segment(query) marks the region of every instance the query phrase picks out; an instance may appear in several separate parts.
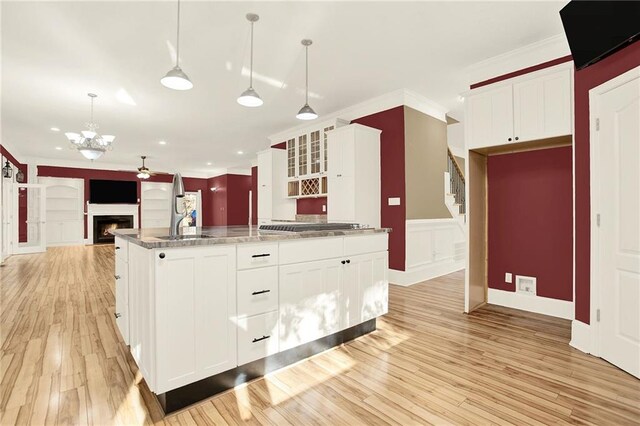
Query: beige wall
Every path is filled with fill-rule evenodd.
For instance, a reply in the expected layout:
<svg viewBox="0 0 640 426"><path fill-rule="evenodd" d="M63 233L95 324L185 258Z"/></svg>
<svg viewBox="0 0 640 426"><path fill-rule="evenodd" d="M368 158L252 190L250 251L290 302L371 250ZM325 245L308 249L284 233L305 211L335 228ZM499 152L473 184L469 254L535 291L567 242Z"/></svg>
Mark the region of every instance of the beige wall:
<svg viewBox="0 0 640 426"><path fill-rule="evenodd" d="M427 219L452 218L444 203L444 176L447 164L447 123L405 106L404 110L405 130L405 173L406 195L406 219Z"/></svg>

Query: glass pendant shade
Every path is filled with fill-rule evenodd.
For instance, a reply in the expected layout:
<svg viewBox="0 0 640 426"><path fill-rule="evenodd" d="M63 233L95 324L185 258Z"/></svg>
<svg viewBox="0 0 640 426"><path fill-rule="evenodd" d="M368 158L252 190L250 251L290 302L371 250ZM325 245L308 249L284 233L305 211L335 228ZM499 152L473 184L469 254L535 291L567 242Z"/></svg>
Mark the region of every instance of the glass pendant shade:
<svg viewBox="0 0 640 426"><path fill-rule="evenodd" d="M16 174L16 182L21 183L23 183L25 178L24 174L21 169L18 169L17 173Z"/></svg>
<svg viewBox="0 0 640 426"><path fill-rule="evenodd" d="M99 158L104 154L105 150L105 149L86 147L88 148L80 148L79 150L80 152L85 158L93 161Z"/></svg>
<svg viewBox="0 0 640 426"><path fill-rule="evenodd" d="M237 102L241 105L248 107L258 107L263 105L263 101L256 91L251 87L246 90L238 97Z"/></svg>
<svg viewBox="0 0 640 426"><path fill-rule="evenodd" d="M150 176L150 174L143 172L141 172L137 174L137 177L141 179L148 179Z"/></svg>
<svg viewBox="0 0 640 426"><path fill-rule="evenodd" d="M71 143L76 143L76 144L80 142L80 134L72 132L66 132L65 135Z"/></svg>
<svg viewBox="0 0 640 426"><path fill-rule="evenodd" d="M296 118L302 120L312 120L317 118L318 116L314 110L307 104L305 104L296 115Z"/></svg>
<svg viewBox="0 0 640 426"><path fill-rule="evenodd" d="M182 70L179 66L176 66L172 69L160 80L162 85L168 88L176 90L188 90L193 88L193 84L188 77Z"/></svg>

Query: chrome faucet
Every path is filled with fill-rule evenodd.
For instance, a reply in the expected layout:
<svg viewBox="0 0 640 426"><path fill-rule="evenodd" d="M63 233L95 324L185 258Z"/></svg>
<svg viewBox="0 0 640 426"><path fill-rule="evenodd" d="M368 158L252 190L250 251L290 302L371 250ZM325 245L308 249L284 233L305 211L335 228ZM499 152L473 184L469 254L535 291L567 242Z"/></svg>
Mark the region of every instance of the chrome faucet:
<svg viewBox="0 0 640 426"><path fill-rule="evenodd" d="M175 173L173 177L172 187L171 204L171 216L170 229L169 233L170 237L177 237L180 233L180 223L186 215L182 212L178 210L179 206L178 201L179 197L181 200L185 195L184 185L180 173Z"/></svg>

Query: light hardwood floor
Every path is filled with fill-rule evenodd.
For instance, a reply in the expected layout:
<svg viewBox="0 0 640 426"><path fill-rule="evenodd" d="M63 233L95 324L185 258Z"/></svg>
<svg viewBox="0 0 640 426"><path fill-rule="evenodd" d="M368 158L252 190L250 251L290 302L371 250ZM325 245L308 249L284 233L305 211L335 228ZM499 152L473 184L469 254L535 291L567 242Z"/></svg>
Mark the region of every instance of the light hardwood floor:
<svg viewBox="0 0 640 426"><path fill-rule="evenodd" d="M581 353L569 346L570 322L498 307L486 307L470 315L462 315L463 273L457 273L407 288L390 286L390 313L380 320L376 332L164 418L133 364L114 324L113 245L48 249L46 254L14 256L0 269L1 291L1 373L0 404L2 424L184 424L350 424L549 424L566 423L619 425L640 423L640 381L599 359Z"/></svg>

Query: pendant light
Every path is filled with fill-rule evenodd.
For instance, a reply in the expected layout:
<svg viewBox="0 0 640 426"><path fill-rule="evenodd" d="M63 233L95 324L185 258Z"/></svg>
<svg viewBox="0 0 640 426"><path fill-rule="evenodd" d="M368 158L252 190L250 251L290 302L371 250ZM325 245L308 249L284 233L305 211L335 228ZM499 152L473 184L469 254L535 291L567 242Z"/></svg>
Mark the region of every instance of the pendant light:
<svg viewBox="0 0 640 426"><path fill-rule="evenodd" d="M180 35L180 0L178 0L177 23L176 57L176 65L160 80L162 85L168 88L176 90L188 90L192 88L193 84L188 77L182 70L179 65Z"/></svg>
<svg viewBox="0 0 640 426"><path fill-rule="evenodd" d="M308 47L312 44L312 40L308 39L302 39L301 43L305 48L305 64L306 72L305 77L306 81L305 94L305 104L299 111L295 118L302 120L312 120L317 118L318 116L314 110L308 105L308 96L309 92L308 85Z"/></svg>
<svg viewBox="0 0 640 426"><path fill-rule="evenodd" d="M237 100L238 104L248 107L257 107L262 105L263 101L261 98L252 86L253 78L253 33L254 23L259 20L259 15L252 13L247 13L246 18L250 23L251 27L250 34L251 32L250 53L250 81L249 88L243 92Z"/></svg>
<svg viewBox="0 0 640 426"><path fill-rule="evenodd" d="M13 170L8 160L7 160L4 167L2 169L2 173L4 178L11 178L13 175Z"/></svg>

